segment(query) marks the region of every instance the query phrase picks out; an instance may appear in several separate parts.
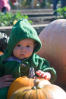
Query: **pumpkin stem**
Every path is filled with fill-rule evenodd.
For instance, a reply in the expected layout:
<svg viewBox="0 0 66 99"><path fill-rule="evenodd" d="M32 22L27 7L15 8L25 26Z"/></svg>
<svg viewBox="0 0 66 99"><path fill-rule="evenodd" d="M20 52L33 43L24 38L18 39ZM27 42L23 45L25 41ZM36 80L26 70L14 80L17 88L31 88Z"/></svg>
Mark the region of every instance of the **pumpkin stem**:
<svg viewBox="0 0 66 99"><path fill-rule="evenodd" d="M34 85L32 89L40 89L44 87L46 85L50 85L51 83L47 80L43 80L35 79L34 81Z"/></svg>
<svg viewBox="0 0 66 99"><path fill-rule="evenodd" d="M34 87L33 85L32 89L37 89L38 87L38 85L40 81L39 79L35 79L34 82Z"/></svg>

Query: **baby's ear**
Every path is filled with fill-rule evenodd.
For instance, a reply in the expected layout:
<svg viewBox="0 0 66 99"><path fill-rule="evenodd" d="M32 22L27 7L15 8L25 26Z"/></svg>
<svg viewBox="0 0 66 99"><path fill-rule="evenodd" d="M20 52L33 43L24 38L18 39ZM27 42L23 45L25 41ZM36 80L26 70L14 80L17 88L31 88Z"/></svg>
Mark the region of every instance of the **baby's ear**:
<svg viewBox="0 0 66 99"><path fill-rule="evenodd" d="M37 45L36 41L35 43L34 41L34 51Z"/></svg>
<svg viewBox="0 0 66 99"><path fill-rule="evenodd" d="M34 46L36 46L33 48L37 48L35 47L38 46L37 42L34 42Z"/></svg>

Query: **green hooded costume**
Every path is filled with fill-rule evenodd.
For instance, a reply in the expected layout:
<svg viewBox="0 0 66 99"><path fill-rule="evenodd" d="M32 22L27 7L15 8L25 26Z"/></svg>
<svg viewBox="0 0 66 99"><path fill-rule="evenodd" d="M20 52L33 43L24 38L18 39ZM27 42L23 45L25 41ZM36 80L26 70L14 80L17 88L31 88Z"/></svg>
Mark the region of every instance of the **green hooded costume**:
<svg viewBox="0 0 66 99"><path fill-rule="evenodd" d="M1 77L5 75L13 75L13 77L18 78L16 77L24 76L24 75L32 77L35 76L35 71L40 70L44 71L45 72L50 72L51 74L51 81L54 82L56 78L56 72L54 68L50 67L50 65L46 59L40 57L36 54L34 53L37 52L41 47L41 42L38 36L36 31L31 25L28 21L29 20L23 19L21 20L19 20L13 27L10 34L10 39L9 39L7 48L4 53L5 54L1 56L0 59L0 77ZM13 50L16 44L21 40L26 39L26 38L35 40L36 44L35 48L33 53L29 58L21 60L14 58L12 55ZM7 99L6 96L7 98L8 87L4 87L6 88L0 88L0 99Z"/></svg>

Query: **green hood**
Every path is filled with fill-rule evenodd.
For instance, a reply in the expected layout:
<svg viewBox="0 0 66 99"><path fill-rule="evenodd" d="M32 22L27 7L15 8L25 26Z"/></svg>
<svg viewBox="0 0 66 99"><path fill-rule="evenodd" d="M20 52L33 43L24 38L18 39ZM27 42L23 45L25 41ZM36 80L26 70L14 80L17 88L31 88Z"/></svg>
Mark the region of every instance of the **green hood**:
<svg viewBox="0 0 66 99"><path fill-rule="evenodd" d="M10 34L10 40L9 38L7 49L5 50L5 54L7 54L6 57L12 56L11 55L13 50L16 44L21 40L28 38L29 40L29 38L35 40L36 41L36 45L34 51L35 52L37 52L41 47L41 42L36 31L28 21L27 19L21 19L23 20L19 20L13 27Z"/></svg>

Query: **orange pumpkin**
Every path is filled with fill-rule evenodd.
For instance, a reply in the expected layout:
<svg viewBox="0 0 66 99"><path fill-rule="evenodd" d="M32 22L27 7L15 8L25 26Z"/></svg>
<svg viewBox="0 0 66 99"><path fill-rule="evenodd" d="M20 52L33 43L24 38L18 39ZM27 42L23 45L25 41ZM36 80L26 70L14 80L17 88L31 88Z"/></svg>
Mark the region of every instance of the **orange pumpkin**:
<svg viewBox="0 0 66 99"><path fill-rule="evenodd" d="M0 52L0 56L4 54L1 50Z"/></svg>
<svg viewBox="0 0 66 99"><path fill-rule="evenodd" d="M29 86L30 87L25 87L21 88L13 93L10 99L66 99L66 94L64 90L58 86L57 85L49 84L45 84L45 86L43 82L45 81L39 81L39 84L36 80L33 87ZM43 87L42 85L43 83ZM41 86L42 86L42 87L41 88Z"/></svg>
<svg viewBox="0 0 66 99"><path fill-rule="evenodd" d="M59 84L61 86L66 87L66 19L58 19L52 22L47 26L43 29L39 35L39 37L42 42L42 48L40 50L37 54L41 56L42 57L46 58L55 69L56 69L57 73L57 79L56 84Z"/></svg>
<svg viewBox="0 0 66 99"><path fill-rule="evenodd" d="M13 82L10 86L9 90L8 91L8 99L10 99L11 95L17 90L21 88L29 86L32 87L34 86L34 80L36 79L29 78L25 76L21 77L20 77L13 81ZM46 80L42 79L40 79L44 81L44 84L50 84L50 82Z"/></svg>

